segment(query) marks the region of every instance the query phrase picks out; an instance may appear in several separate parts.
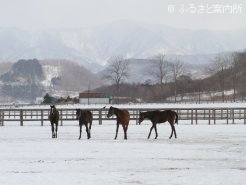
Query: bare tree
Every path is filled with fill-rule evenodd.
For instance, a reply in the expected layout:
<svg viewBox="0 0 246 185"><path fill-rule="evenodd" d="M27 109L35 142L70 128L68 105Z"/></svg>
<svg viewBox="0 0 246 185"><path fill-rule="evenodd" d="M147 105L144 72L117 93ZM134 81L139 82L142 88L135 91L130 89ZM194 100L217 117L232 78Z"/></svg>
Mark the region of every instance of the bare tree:
<svg viewBox="0 0 246 185"><path fill-rule="evenodd" d="M239 65L240 61L239 54L236 52L234 52L231 56L231 60L229 61L231 61L232 77L233 94L233 100L235 103L236 99L236 92L238 77L237 72L238 74L239 69Z"/></svg>
<svg viewBox="0 0 246 185"><path fill-rule="evenodd" d="M161 92L161 102L164 99L163 94L164 86L167 81L170 70L170 64L166 59L165 55L164 54L160 54L155 57L151 67L151 70L147 70L152 74L150 74L157 83L160 84Z"/></svg>
<svg viewBox="0 0 246 185"><path fill-rule="evenodd" d="M123 81L123 80L128 78L129 76L129 61L125 59L121 56L114 56L109 59L108 66L105 71L103 78L109 80L116 86L117 102L118 104L118 100L120 92L120 85Z"/></svg>
<svg viewBox="0 0 246 185"><path fill-rule="evenodd" d="M225 99L225 94L224 96L225 88L225 70L229 67L230 61L229 57L225 55L219 54L221 55L216 56L214 63L210 69L211 70L209 70L211 74L217 74L219 83L221 89L222 95L222 100L224 103Z"/></svg>
<svg viewBox="0 0 246 185"><path fill-rule="evenodd" d="M177 58L176 57L172 63L171 62L171 67L172 79L174 83L174 88L175 104L177 100L176 101L177 93L177 81L178 77L184 74L185 72L185 64Z"/></svg>

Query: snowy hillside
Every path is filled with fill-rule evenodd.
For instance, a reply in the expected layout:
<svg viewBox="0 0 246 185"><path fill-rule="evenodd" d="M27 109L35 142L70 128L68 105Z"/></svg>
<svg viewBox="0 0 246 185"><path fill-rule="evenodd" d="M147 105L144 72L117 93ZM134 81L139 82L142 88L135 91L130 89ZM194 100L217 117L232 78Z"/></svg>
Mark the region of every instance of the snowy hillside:
<svg viewBox="0 0 246 185"><path fill-rule="evenodd" d="M99 77L82 66L76 63L70 61L64 60L46 60L40 61L36 59L31 59L29 60L20 60L13 64L11 68L1 75L0 76L0 95L5 98L2 98L3 103L5 99L10 98L14 100L19 100L32 101L39 97L45 95L42 93L51 93L51 94L65 97L74 95L78 96L78 92L88 90L88 85L92 89L97 87L103 84Z"/></svg>
<svg viewBox="0 0 246 185"><path fill-rule="evenodd" d="M45 88L52 87L52 79L58 77L60 77L61 73L61 66L54 65L50 64L51 65L45 64L42 66L44 73L45 79L41 82L42 84Z"/></svg>
<svg viewBox="0 0 246 185"><path fill-rule="evenodd" d="M242 50L246 48L246 43L241 41L246 39L245 30L237 31L217 31L195 30L188 30L173 28L162 25L151 25L125 21L118 21L110 24L84 29L83 28L77 29L51 30L26 31L13 28L0 28L0 61L10 61L14 62L21 58L32 58L45 59L49 58L58 59L66 59L78 62L93 71L98 71L99 65L104 65L109 57L117 55L122 55L131 58L147 58L164 51L168 55L178 54L181 55L208 55L220 52L226 52ZM189 59L194 63L196 60Z"/></svg>

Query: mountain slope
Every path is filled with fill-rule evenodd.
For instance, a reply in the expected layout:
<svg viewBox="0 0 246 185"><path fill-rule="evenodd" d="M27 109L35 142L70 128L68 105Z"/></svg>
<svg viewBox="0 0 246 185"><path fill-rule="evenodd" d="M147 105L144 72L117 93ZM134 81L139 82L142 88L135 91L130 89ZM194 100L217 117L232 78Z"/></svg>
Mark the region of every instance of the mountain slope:
<svg viewBox="0 0 246 185"><path fill-rule="evenodd" d="M246 48L246 43L241 41L246 40L246 30L234 31L217 31L180 29L168 27L163 25L151 25L125 21L118 21L110 24L84 29L74 29L35 31L26 31L13 28L0 28L0 61L16 61L23 58L54 59L65 59L75 61L83 65L93 71L98 71L102 67L99 65L104 65L109 58L116 55L122 55L128 58L147 58L164 51L168 55L172 55L176 54L183 55L205 55L214 54L220 52L226 52L242 50Z"/></svg>
<svg viewBox="0 0 246 185"><path fill-rule="evenodd" d="M65 96L78 95L78 92L84 91L89 89L95 88L103 84L99 78L93 73L89 71L85 68L73 62L64 60L48 60L40 61L36 59L23 60L23 59L13 64L11 68L0 76L0 96L5 98L1 99L23 100L28 102L33 101L38 97L42 96L46 93L49 93L61 96Z"/></svg>

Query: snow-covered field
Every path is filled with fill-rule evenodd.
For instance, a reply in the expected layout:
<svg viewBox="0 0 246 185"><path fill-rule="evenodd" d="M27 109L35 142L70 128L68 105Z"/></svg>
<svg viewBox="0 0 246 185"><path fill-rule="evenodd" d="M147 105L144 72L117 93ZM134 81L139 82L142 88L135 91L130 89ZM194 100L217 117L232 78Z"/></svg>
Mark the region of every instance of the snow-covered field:
<svg viewBox="0 0 246 185"><path fill-rule="evenodd" d="M84 128L82 135L82 140L77 140L79 130L78 126L67 126L59 127L58 139L51 139L50 126L26 126L22 127L18 126L8 126L0 127L0 185L97 185L138 184L149 185L201 185L245 185L246 179L246 126L242 124L228 125L176 125L178 139L168 139L171 130L169 125L166 124L158 125L159 138L154 140L154 131L150 140L146 139L151 125L146 121L141 125L130 124L128 134L128 140L123 140L123 132L121 128L119 130L118 139L114 141L115 129L115 124L111 123L106 123L102 125L93 124L92 131L92 139L87 140Z"/></svg>

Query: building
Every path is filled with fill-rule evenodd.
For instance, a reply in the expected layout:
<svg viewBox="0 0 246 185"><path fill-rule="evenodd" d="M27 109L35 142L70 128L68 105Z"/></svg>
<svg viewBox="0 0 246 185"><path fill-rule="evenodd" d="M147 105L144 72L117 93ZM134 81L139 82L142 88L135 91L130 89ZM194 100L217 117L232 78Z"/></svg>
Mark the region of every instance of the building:
<svg viewBox="0 0 246 185"><path fill-rule="evenodd" d="M82 104L109 104L111 99L110 100L110 96L102 93L87 92L85 93L79 93L79 102Z"/></svg>

